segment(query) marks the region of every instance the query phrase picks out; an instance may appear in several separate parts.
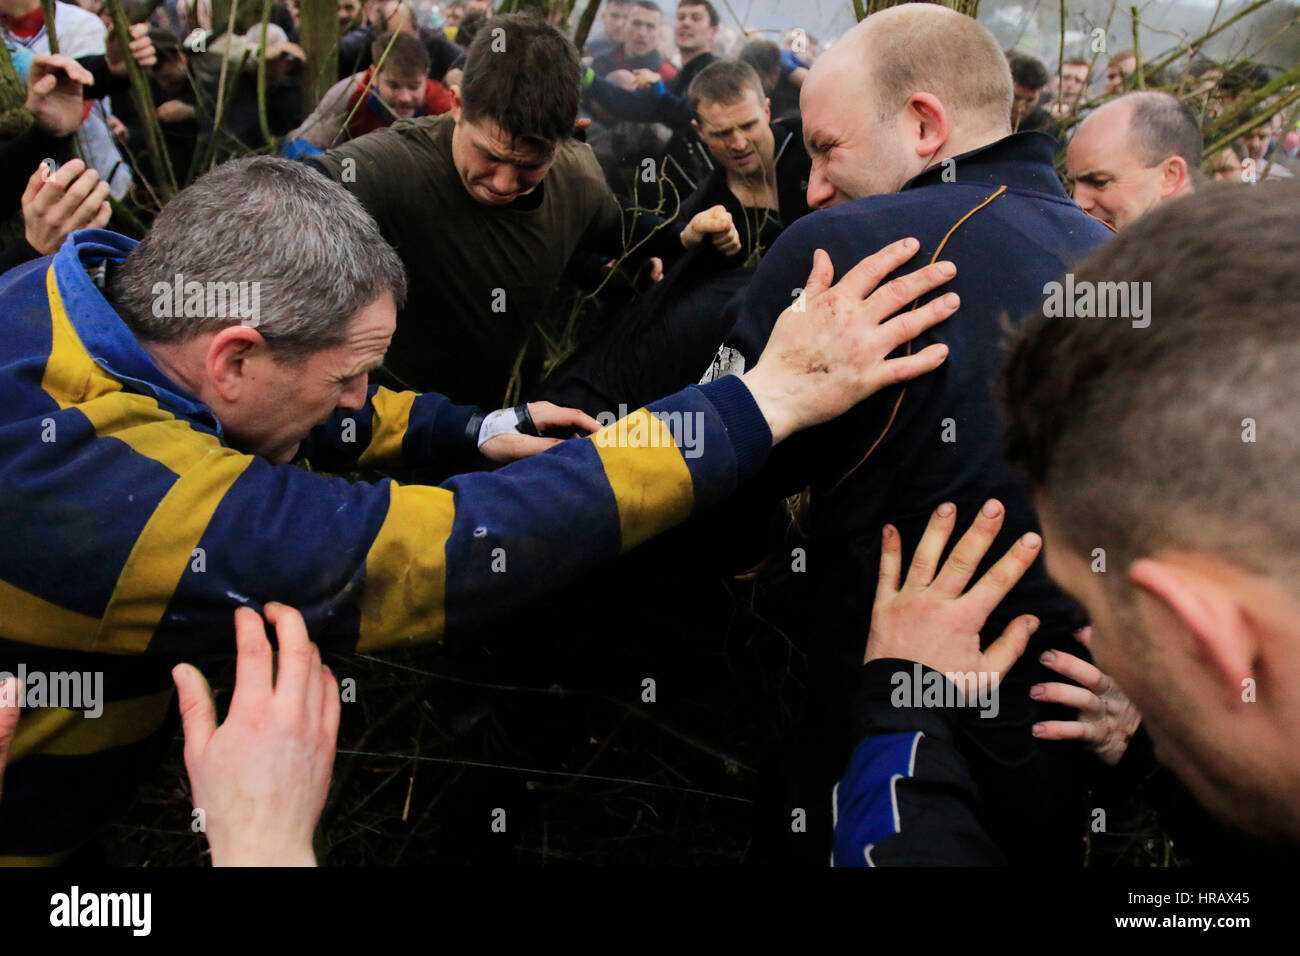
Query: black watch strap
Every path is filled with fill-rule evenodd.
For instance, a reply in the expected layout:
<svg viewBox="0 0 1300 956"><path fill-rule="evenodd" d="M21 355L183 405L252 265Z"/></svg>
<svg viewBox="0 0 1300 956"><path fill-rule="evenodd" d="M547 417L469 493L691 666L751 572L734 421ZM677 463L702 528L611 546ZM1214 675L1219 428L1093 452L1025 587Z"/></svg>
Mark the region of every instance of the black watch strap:
<svg viewBox="0 0 1300 956"><path fill-rule="evenodd" d="M465 437L467 441L475 451L478 447L478 438L486 413L479 409L475 409L468 421L466 426Z"/></svg>
<svg viewBox="0 0 1300 956"><path fill-rule="evenodd" d="M518 433L534 437L539 437L539 432L533 419L526 403L515 407L518 424Z"/></svg>

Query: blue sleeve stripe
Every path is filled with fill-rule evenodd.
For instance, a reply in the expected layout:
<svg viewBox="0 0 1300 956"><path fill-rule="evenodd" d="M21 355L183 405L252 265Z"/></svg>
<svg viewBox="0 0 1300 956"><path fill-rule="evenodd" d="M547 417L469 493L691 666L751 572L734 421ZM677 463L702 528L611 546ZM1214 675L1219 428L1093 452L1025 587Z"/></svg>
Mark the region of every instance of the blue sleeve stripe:
<svg viewBox="0 0 1300 956"><path fill-rule="evenodd" d="M913 732L869 737L859 743L844 775L833 794L834 843L833 866L870 866L870 848L882 840L902 831L896 788L898 779L909 779L914 775L916 752L923 733Z"/></svg>

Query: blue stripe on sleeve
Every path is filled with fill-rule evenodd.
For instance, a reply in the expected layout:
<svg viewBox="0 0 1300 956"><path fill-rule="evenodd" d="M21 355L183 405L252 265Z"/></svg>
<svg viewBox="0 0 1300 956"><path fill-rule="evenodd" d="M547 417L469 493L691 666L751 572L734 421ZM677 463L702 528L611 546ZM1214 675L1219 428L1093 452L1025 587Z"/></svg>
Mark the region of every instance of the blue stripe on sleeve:
<svg viewBox="0 0 1300 956"><path fill-rule="evenodd" d="M884 839L900 832L895 792L897 778L910 778L914 771L916 748L923 733L911 732L869 737L859 743L841 780L836 788L834 798L835 814L833 866L867 866L866 850Z"/></svg>

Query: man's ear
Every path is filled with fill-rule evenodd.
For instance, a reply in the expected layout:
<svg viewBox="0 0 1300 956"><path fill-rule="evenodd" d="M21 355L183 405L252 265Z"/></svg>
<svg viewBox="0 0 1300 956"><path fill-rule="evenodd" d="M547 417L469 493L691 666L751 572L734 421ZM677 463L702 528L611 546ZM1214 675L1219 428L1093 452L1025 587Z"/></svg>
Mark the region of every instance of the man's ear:
<svg viewBox="0 0 1300 956"><path fill-rule="evenodd" d="M946 109L940 100L932 94L923 92L916 92L910 98L907 105L907 121L916 138L914 147L917 155L927 160L933 157L948 140L951 130L950 124Z"/></svg>
<svg viewBox="0 0 1300 956"><path fill-rule="evenodd" d="M694 132L702 139L703 138L700 125L696 119L691 119L691 126Z"/></svg>
<svg viewBox="0 0 1300 956"><path fill-rule="evenodd" d="M454 85L449 88L450 96L450 112L453 118L453 122L459 124L463 107L463 102L461 96L461 89L460 85Z"/></svg>
<svg viewBox="0 0 1300 956"><path fill-rule="evenodd" d="M1235 595L1207 575L1195 569L1156 558L1146 558L1134 562L1129 571L1130 582L1138 592L1140 610L1145 621L1160 614L1169 617L1174 625L1188 634L1201 658L1217 676L1229 707L1241 704L1244 679L1252 677L1258 647L1257 640ZM1159 634L1149 633L1148 640L1159 640Z"/></svg>
<svg viewBox="0 0 1300 956"><path fill-rule="evenodd" d="M770 125L771 119L771 107L770 98L764 97L764 108L765 118Z"/></svg>
<svg viewBox="0 0 1300 956"><path fill-rule="evenodd" d="M1162 198L1172 196L1186 184L1190 182L1190 173L1187 162L1183 157L1175 155L1163 160L1161 172L1161 192Z"/></svg>
<svg viewBox="0 0 1300 956"><path fill-rule="evenodd" d="M242 325L231 325L217 332L210 341L205 357L205 372L213 390L226 402L234 402L239 398L247 383L247 360L266 348L265 339L253 328Z"/></svg>

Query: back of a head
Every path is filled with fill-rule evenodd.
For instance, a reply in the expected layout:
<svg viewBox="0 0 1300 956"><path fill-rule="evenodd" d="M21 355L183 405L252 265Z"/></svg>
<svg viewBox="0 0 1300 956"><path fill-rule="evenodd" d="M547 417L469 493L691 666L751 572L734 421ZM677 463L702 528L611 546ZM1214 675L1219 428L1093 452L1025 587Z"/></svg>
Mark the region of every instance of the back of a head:
<svg viewBox="0 0 1300 956"><path fill-rule="evenodd" d="M1013 96L1010 73L1005 55L992 33L973 18L933 3L907 3L874 13L847 34L836 47L850 44L870 72L872 86L877 92L877 106L881 120L896 115L914 92L928 92L938 97L949 111L956 125L969 129L1008 129Z"/></svg>
<svg viewBox="0 0 1300 956"><path fill-rule="evenodd" d="M738 54L738 58L749 65L760 74L767 74L781 69L781 49L775 42L761 38L757 38L747 42Z"/></svg>
<svg viewBox="0 0 1300 956"><path fill-rule="evenodd" d="M149 38L154 47L156 57L159 65L178 60L181 55L181 48L180 43L175 34L162 28L153 27L148 30Z"/></svg>
<svg viewBox="0 0 1300 956"><path fill-rule="evenodd" d="M483 12L476 10L467 12L457 29L455 41L458 45L468 48L489 19Z"/></svg>
<svg viewBox="0 0 1300 956"><path fill-rule="evenodd" d="M692 113L697 115L701 102L730 104L752 94L757 96L760 107L765 99L765 95L760 77L748 63L738 60L720 60L709 65L692 80L687 92L687 102Z"/></svg>
<svg viewBox="0 0 1300 956"><path fill-rule="evenodd" d="M1101 546L1115 568L1169 548L1207 553L1262 574L1285 578L1298 570L1295 543L1300 537L1300 443L1294 414L1300 402L1300 233L1300 184L1268 183L1252 188L1224 183L1157 207L1099 249L1075 271L1074 286L1089 282L1099 297L1122 284L1145 297L1149 325L1140 328L1127 318L1033 318L1015 338L1003 379L1009 458L1026 472L1070 548L1085 557Z"/></svg>
<svg viewBox="0 0 1300 956"><path fill-rule="evenodd" d="M395 76L408 77L428 74L430 67L430 57L427 49L421 41L416 37L404 32L399 32L395 36L390 33L381 35L372 44L372 61L381 65L381 71Z"/></svg>
<svg viewBox="0 0 1300 956"><path fill-rule="evenodd" d="M1034 90L1043 89L1048 83L1050 78L1046 68L1042 62L1035 58L1021 53L1012 53L1008 58L1008 65L1011 76L1015 84Z"/></svg>
<svg viewBox="0 0 1300 956"><path fill-rule="evenodd" d="M280 355L292 360L341 342L355 313L389 291L400 309L406 294L406 276L400 260L362 204L343 187L298 162L266 156L230 160L207 173L179 193L159 213L146 237L129 253L113 277L109 293L120 315L138 339L148 342L177 342L242 321L240 316L210 313L209 306L219 292L224 306L230 290L242 283L256 283L258 307L255 326ZM160 293L176 282L183 283L184 301L160 307Z"/></svg>
<svg viewBox="0 0 1300 956"><path fill-rule="evenodd" d="M1203 148L1203 136L1196 116L1188 106L1169 94L1157 91L1135 91L1123 95L1105 105L1101 109L1131 108L1129 131L1130 142L1134 151L1146 167L1150 168L1173 156L1181 156L1195 176L1200 167Z"/></svg>
<svg viewBox="0 0 1300 956"><path fill-rule="evenodd" d="M1217 63L1213 60L1203 55L1198 54L1192 58L1187 67L1186 71L1186 75L1192 78L1197 79L1212 71L1216 71L1220 69Z"/></svg>
<svg viewBox="0 0 1300 956"><path fill-rule="evenodd" d="M578 112L580 94L579 55L572 42L557 29L532 15L512 14L489 19L470 44L461 87L464 118L471 122L486 118L496 123L506 135L548 146L571 137Z"/></svg>
<svg viewBox="0 0 1300 956"><path fill-rule="evenodd" d="M1221 86L1224 93L1230 96L1239 96L1259 89L1270 82L1272 75L1268 67L1249 61L1242 61L1233 64L1225 71L1221 81Z"/></svg>

